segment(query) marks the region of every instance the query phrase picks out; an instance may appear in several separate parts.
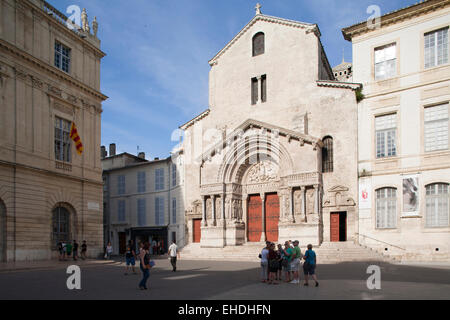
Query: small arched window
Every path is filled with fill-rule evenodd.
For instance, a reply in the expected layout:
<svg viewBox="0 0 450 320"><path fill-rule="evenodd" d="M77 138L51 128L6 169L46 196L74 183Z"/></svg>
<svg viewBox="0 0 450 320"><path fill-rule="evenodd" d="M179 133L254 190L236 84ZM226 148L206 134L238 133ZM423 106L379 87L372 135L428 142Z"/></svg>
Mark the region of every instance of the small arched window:
<svg viewBox="0 0 450 320"><path fill-rule="evenodd" d="M333 159L333 138L329 136L328 136L323 139L324 146L322 149L322 172L325 173L329 172L333 172L334 168Z"/></svg>
<svg viewBox="0 0 450 320"><path fill-rule="evenodd" d="M445 227L449 226L449 203L450 201L449 184L443 183L437 183L426 186L426 227Z"/></svg>
<svg viewBox="0 0 450 320"><path fill-rule="evenodd" d="M70 214L67 208L61 206L57 206L53 211L53 239L55 245L62 241L70 241Z"/></svg>
<svg viewBox="0 0 450 320"><path fill-rule="evenodd" d="M383 188L376 190L376 228L381 229L396 228L397 214L396 215L397 207L397 193L395 188Z"/></svg>
<svg viewBox="0 0 450 320"><path fill-rule="evenodd" d="M253 46L253 56L257 56L265 53L265 37L264 33L260 32L256 34L255 34L253 38L252 44Z"/></svg>

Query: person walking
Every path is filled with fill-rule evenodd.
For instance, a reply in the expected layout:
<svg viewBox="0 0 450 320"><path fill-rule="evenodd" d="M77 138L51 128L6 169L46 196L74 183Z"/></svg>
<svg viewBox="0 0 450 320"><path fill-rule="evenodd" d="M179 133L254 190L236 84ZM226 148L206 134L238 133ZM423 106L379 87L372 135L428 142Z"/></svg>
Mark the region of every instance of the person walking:
<svg viewBox="0 0 450 320"><path fill-rule="evenodd" d="M111 243L112 242L108 242L106 249L105 255L105 259L110 260L111 258L111 257L113 250Z"/></svg>
<svg viewBox="0 0 450 320"><path fill-rule="evenodd" d="M271 243L269 247L268 259L269 265L269 280L268 284L273 284L277 285L279 283L277 282L276 281L276 276L278 271L279 263L279 258L275 250L275 244Z"/></svg>
<svg viewBox="0 0 450 320"><path fill-rule="evenodd" d="M76 261L78 260L78 251L79 245L75 239L73 242L73 260Z"/></svg>
<svg viewBox="0 0 450 320"><path fill-rule="evenodd" d="M300 264L302 257L301 249L300 249L298 240L293 241L294 249L293 247L294 252L293 259L291 262L291 270L293 273L293 279L290 283L294 284L298 284L300 283L299 278L299 272Z"/></svg>
<svg viewBox="0 0 450 320"><path fill-rule="evenodd" d="M285 245L283 252L283 263L282 261L283 267L284 272L285 270L285 282L290 282L291 280L291 262L292 256L294 252L293 248L290 245L289 241L287 241L286 240Z"/></svg>
<svg viewBox="0 0 450 320"><path fill-rule="evenodd" d="M263 248L259 256L261 260L261 280L263 283L268 282L268 258L270 242L267 241L266 243L266 247Z"/></svg>
<svg viewBox="0 0 450 320"><path fill-rule="evenodd" d="M126 270L124 274L127 275L128 275L128 271L131 269L134 275L135 273L136 275L135 267L135 263L136 255L134 250L130 242L127 246L125 255L126 263Z"/></svg>
<svg viewBox="0 0 450 320"><path fill-rule="evenodd" d="M82 260L86 260L87 254L87 245L86 240L83 240L83 243L81 247L81 258Z"/></svg>
<svg viewBox="0 0 450 320"><path fill-rule="evenodd" d="M147 285L147 281L150 275L151 264L150 257L150 244L147 242L145 242L140 253L140 267L143 277L139 284L139 288L142 290L148 290Z"/></svg>
<svg viewBox="0 0 450 320"><path fill-rule="evenodd" d="M67 251L67 245L64 241L62 244L63 250L63 261L67 261L66 257Z"/></svg>
<svg viewBox="0 0 450 320"><path fill-rule="evenodd" d="M305 261L303 265L304 273L305 277L305 281L304 285L308 287L308 276L311 275L313 279L314 279L316 284L314 285L318 288L319 284L317 277L315 273L316 265L316 255L315 251L312 250L312 246L310 243L307 247L308 249L303 257Z"/></svg>
<svg viewBox="0 0 450 320"><path fill-rule="evenodd" d="M178 250L178 248L176 244L176 241L172 241L172 243L168 250L169 252L169 258L171 262L172 268L173 268L172 272L176 272L177 266L176 267L177 261L177 257L180 258L180 254Z"/></svg>

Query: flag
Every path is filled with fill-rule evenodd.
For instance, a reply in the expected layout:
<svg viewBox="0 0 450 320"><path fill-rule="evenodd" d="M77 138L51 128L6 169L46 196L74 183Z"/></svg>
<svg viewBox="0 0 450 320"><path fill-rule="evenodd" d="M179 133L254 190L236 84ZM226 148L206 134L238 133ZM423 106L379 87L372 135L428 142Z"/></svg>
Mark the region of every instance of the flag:
<svg viewBox="0 0 450 320"><path fill-rule="evenodd" d="M75 142L75 146L78 154L81 155L84 149L81 140L80 135L79 137L78 132L74 122L72 122L70 133L70 138Z"/></svg>

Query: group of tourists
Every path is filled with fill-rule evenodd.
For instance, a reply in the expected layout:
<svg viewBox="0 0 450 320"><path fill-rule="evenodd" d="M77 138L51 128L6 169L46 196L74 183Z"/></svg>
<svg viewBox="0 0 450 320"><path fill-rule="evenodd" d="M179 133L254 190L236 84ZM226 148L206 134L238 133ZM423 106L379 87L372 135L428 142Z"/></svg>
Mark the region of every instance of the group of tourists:
<svg viewBox="0 0 450 320"><path fill-rule="evenodd" d="M57 246L57 249L59 253L59 261L67 261L68 258L72 257L74 261L77 261L79 257L78 253L79 249L79 245L76 240L73 240L73 242L69 241L65 242L60 241ZM87 249L87 245L85 240L84 240L81 246L81 259L84 260L86 259Z"/></svg>
<svg viewBox="0 0 450 320"><path fill-rule="evenodd" d="M315 273L316 263L316 255L312 248L311 244L307 245L308 250L303 255L299 246L299 240L291 241L290 240L285 242L284 247L280 244L276 245L268 240L259 257L261 260L261 282L269 284L279 284L279 281L283 281L282 276L284 273L284 282L295 284L300 284L300 276L299 271L303 259L303 270L305 277L304 285L309 286L308 277L311 276L315 281L316 288L319 284Z"/></svg>
<svg viewBox="0 0 450 320"><path fill-rule="evenodd" d="M139 250L137 254L134 249L134 245L132 240L130 240L127 245L125 253L125 259L126 265L125 276L131 271L136 274L135 266L136 264L136 260L139 260L140 265L139 266L142 274L142 278L139 284L139 290L148 290L147 283L150 276L150 269L155 266L155 262L150 258L151 252L151 244L147 241L139 243ZM171 241L173 242L169 248L169 259L172 265L172 272L176 272L176 267L177 259L180 255L175 241Z"/></svg>

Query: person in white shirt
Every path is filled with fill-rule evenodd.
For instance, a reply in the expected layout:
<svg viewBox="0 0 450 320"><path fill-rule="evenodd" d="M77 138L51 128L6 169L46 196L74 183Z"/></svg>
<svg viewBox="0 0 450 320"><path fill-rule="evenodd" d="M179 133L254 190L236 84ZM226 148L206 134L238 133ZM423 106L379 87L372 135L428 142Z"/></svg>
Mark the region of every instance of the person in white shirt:
<svg viewBox="0 0 450 320"><path fill-rule="evenodd" d="M266 247L264 248L259 256L261 260L261 281L265 283L266 282L268 282L268 261L269 247L271 243L267 241L266 243Z"/></svg>
<svg viewBox="0 0 450 320"><path fill-rule="evenodd" d="M179 254L178 248L175 241L172 241L172 243L168 250L169 252L169 258L171 262L173 268L173 272L176 272L177 267L176 266L177 261L177 257L180 258L180 252Z"/></svg>

